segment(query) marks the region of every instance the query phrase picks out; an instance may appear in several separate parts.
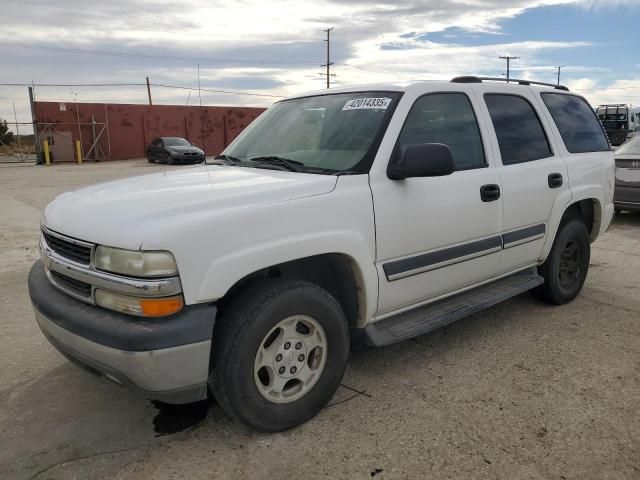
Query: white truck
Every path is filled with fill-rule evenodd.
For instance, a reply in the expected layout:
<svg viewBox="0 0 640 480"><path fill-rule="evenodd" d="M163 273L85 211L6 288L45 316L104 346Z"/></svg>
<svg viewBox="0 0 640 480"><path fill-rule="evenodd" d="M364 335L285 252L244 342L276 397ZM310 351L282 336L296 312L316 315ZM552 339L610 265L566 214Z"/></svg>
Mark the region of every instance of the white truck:
<svg viewBox="0 0 640 480"><path fill-rule="evenodd" d="M29 290L38 324L49 341L72 361L101 376L165 402L186 403L213 395L228 413L260 431L280 431L302 423L320 411L339 387L352 344L387 345L427 332L526 291L557 306L570 301L580 292L589 267L590 243L606 230L613 216L614 159L604 131L588 102L561 86L475 77L458 77L449 82L354 87L299 95L276 103L259 117L211 164L105 183L61 195L46 207L42 219L41 258L30 271Z"/></svg>

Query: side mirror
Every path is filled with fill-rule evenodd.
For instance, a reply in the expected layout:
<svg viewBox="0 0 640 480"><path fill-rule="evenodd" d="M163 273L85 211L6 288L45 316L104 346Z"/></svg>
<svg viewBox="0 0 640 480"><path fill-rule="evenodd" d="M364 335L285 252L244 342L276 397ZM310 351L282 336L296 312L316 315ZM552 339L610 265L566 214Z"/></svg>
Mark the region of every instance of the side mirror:
<svg viewBox="0 0 640 480"><path fill-rule="evenodd" d="M397 180L413 177L428 177L449 175L455 171L453 157L450 147L446 145L438 143L429 143L427 144L421 144L411 145L405 148L403 153L399 152L399 159L389 165L387 171L387 175L390 179Z"/></svg>

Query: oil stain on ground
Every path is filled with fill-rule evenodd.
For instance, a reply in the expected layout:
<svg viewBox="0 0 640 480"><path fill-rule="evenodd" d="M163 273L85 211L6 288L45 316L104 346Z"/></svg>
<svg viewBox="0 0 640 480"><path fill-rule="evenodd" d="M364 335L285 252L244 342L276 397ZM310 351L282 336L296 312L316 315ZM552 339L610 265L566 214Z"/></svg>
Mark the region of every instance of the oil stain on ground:
<svg viewBox="0 0 640 480"><path fill-rule="evenodd" d="M181 432L200 423L205 420L212 402L209 400L180 405L174 405L156 401L150 402L159 411L153 420L154 430L157 436L161 436Z"/></svg>

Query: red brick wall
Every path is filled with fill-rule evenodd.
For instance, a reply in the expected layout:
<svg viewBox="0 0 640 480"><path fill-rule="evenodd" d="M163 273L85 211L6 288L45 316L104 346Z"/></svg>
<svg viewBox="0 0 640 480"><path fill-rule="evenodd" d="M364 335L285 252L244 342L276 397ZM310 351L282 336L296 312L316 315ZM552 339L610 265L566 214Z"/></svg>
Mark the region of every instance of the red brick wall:
<svg viewBox="0 0 640 480"><path fill-rule="evenodd" d="M108 122L108 127L102 134L99 143L107 159L126 159L144 157L146 145L154 138L162 136L174 136L183 137L204 149L207 155L217 155L250 123L263 112L264 108L234 107L154 105L82 103L73 102L62 104L55 102L35 102L34 107L40 132L44 130L42 124L54 122L53 131L70 132L74 141L82 137L83 150L86 157L93 158L92 154L87 155L91 147L93 135L91 124L92 115L98 124ZM100 133L102 126L96 125L96 136ZM74 160L63 158L54 158L54 160Z"/></svg>

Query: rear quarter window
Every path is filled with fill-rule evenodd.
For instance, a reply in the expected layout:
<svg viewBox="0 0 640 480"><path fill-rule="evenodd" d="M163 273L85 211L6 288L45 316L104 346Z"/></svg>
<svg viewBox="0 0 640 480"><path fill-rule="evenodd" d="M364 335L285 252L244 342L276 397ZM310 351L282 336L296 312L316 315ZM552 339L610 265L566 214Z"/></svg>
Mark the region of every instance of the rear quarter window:
<svg viewBox="0 0 640 480"><path fill-rule="evenodd" d="M542 93L541 97L552 117L560 133L567 150L571 153L580 153L604 151L610 151L609 144L598 119L589 105L583 98L573 95L554 93Z"/></svg>

